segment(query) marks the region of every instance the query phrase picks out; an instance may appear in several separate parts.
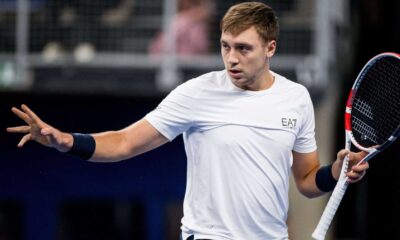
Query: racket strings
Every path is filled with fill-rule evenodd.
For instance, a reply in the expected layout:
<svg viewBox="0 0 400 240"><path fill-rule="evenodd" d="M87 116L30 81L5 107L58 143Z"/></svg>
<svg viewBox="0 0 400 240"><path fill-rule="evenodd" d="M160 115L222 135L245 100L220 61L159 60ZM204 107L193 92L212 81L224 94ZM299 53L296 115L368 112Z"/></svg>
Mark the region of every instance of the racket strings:
<svg viewBox="0 0 400 240"><path fill-rule="evenodd" d="M380 138L377 133L376 129L370 126L362 119L352 115L353 133L355 135L356 139L360 139L363 141L358 141L360 144L360 142L364 142L369 141L368 146L368 147L378 145L380 145ZM358 138L357 136L358 133Z"/></svg>
<svg viewBox="0 0 400 240"><path fill-rule="evenodd" d="M356 93L354 96L352 108L352 128L353 136L359 144L365 147L371 147L382 144L387 141L400 124L400 60L394 57L384 57L378 59L368 67L360 77L359 83L356 87Z"/></svg>

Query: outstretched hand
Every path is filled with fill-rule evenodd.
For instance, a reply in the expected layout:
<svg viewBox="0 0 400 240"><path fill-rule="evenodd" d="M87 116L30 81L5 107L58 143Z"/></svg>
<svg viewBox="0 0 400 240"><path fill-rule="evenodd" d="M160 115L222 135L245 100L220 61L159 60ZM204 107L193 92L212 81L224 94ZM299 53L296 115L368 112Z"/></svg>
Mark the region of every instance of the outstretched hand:
<svg viewBox="0 0 400 240"><path fill-rule="evenodd" d="M20 133L25 134L22 138L18 144L18 147L23 147L27 142L32 140L37 142L45 146L49 147L53 147L62 152L66 152L71 148L73 140L72 136L70 134L64 133L42 121L33 111L23 104L20 109L14 107L10 110L15 114L24 121L27 125L6 128L9 133Z"/></svg>

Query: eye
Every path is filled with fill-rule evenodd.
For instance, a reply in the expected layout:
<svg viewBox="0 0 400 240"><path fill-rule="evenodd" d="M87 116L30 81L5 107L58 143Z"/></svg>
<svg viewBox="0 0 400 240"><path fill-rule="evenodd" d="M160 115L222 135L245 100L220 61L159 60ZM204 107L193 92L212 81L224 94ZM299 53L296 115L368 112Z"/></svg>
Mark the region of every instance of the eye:
<svg viewBox="0 0 400 240"><path fill-rule="evenodd" d="M229 45L225 43L221 43L221 48L223 48L225 50L229 50L230 49Z"/></svg>
<svg viewBox="0 0 400 240"><path fill-rule="evenodd" d="M248 46L244 45L241 45L236 48L239 50L239 51L244 53L249 51L252 49Z"/></svg>

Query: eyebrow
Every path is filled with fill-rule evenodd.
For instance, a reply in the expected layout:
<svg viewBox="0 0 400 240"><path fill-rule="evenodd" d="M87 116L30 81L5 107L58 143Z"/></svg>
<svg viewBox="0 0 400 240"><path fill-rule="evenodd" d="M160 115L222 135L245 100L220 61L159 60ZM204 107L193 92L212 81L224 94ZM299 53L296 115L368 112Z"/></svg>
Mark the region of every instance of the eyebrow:
<svg viewBox="0 0 400 240"><path fill-rule="evenodd" d="M232 45L236 47L240 46L253 47L253 45L249 43L243 42L237 42ZM227 42L223 40L219 41L222 43L220 44L225 44L229 45L228 42Z"/></svg>

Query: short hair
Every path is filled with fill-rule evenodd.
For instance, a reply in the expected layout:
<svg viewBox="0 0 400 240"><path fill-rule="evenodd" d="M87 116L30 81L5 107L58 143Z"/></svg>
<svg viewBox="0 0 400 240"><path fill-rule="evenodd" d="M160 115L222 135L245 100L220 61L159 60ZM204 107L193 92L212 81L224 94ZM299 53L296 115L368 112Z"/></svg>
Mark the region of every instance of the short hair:
<svg viewBox="0 0 400 240"><path fill-rule="evenodd" d="M231 6L222 19L220 24L220 28L222 32L227 32L232 34L237 35L246 30L254 26L261 39L266 42L273 40L277 40L279 33L279 26L278 19L271 7L263 3L259 2L245 2Z"/></svg>

